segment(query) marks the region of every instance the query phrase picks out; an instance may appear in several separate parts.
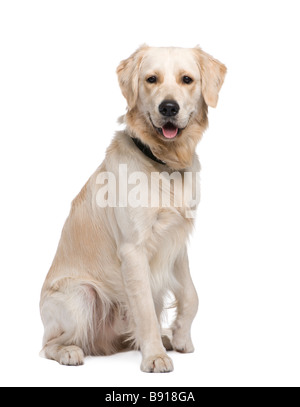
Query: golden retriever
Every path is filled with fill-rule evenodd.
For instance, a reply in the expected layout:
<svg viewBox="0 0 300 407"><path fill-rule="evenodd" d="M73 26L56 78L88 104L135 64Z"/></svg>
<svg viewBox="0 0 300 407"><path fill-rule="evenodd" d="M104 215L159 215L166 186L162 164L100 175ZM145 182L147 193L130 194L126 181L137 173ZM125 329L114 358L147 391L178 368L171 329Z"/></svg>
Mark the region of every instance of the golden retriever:
<svg viewBox="0 0 300 407"><path fill-rule="evenodd" d="M117 70L120 88L129 105L124 120L126 128L118 132L107 150L105 159L74 200L63 230L55 257L42 289L40 307L44 330L43 347L41 355L65 365L82 365L86 355L106 355L127 349L140 349L142 356L141 370L145 372L171 372L174 365L165 350L173 349L182 352L193 352L190 327L198 309L198 298L190 275L186 243L193 226L194 212L198 203L198 175L200 168L195 148L207 126L208 105L215 108L227 68L199 48L156 48L143 45L127 59L121 62ZM162 334L161 321L167 293L173 292L176 317L171 327L169 337Z"/></svg>

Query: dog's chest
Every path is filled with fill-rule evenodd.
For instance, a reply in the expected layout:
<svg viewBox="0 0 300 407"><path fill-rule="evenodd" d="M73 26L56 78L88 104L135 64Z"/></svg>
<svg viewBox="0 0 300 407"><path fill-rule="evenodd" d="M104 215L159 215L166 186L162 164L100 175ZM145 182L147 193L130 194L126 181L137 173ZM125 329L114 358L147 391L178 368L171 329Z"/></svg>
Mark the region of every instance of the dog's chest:
<svg viewBox="0 0 300 407"><path fill-rule="evenodd" d="M151 230L148 230L147 237L144 244L148 257L151 273L151 282L152 292L160 295L168 290L172 290L174 283L174 264L180 252L185 246L189 233L191 232L193 221L192 219L186 219L177 209L171 208L159 208L157 212L152 224Z"/></svg>
<svg viewBox="0 0 300 407"><path fill-rule="evenodd" d="M182 209L179 210L174 208L159 208L153 221L152 228L148 231L145 245L150 263L155 268L167 268L172 267L177 256L186 243L188 236L191 231L193 224L193 220L184 217L182 213Z"/></svg>
<svg viewBox="0 0 300 407"><path fill-rule="evenodd" d="M193 226L193 220L198 202L197 197L193 193L196 189L197 181L195 174L191 174L190 179L179 173L173 173L171 183L169 174L165 174L169 182L166 182L162 174L159 175L162 181L159 188L153 188L153 178L151 184L152 186L148 196L151 196L152 209L151 220L148 225L144 240L148 255L149 260L155 261L155 258L164 259L171 264L178 253L184 246L191 231Z"/></svg>

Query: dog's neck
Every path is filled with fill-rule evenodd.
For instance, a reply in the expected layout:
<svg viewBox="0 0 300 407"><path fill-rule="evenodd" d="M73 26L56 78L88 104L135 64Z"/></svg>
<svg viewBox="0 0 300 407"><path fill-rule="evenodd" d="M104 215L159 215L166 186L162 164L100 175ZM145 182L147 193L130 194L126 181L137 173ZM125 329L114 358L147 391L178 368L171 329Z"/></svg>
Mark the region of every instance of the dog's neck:
<svg viewBox="0 0 300 407"><path fill-rule="evenodd" d="M152 152L150 148L150 147L145 144L138 138L132 137L132 139L135 144L143 154L152 160L160 164L165 165L166 165L166 163L155 156Z"/></svg>

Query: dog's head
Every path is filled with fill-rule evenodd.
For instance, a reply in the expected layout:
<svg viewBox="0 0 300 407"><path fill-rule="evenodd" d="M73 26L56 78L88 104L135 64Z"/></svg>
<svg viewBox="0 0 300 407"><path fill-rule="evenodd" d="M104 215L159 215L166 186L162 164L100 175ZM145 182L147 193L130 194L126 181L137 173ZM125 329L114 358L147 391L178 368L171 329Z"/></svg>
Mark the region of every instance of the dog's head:
<svg viewBox="0 0 300 407"><path fill-rule="evenodd" d="M134 133L138 137L154 151L162 160L167 162L174 168L178 169L190 166L195 147L207 125L207 106L216 107L219 92L224 80L226 69L224 65L204 52L198 47L190 49L180 48L154 48L143 45L127 59L121 62L117 70L121 90L128 103L128 111L126 117L127 123Z"/></svg>

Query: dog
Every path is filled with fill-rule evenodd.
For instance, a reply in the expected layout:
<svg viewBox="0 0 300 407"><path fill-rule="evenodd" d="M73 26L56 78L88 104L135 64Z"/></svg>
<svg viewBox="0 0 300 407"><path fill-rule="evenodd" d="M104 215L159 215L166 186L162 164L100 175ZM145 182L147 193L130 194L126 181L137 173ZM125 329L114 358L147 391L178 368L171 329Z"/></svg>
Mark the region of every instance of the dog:
<svg viewBox="0 0 300 407"><path fill-rule="evenodd" d="M117 132L106 153L105 159L73 201L69 216L66 220L56 254L43 286L41 294L40 308L44 331L42 356L56 361L63 365L82 365L86 355L107 355L130 349L139 349L142 355L141 370L145 372L172 372L173 364L166 351L171 349L181 352L194 352L191 336L191 326L198 309L198 297L190 275L187 250L187 239L193 228L195 211L199 200L193 197L198 187L199 162L195 150L208 124L208 106L216 108L219 93L226 73L226 66L199 48L151 47L142 44L128 59L122 61L117 69L119 84L128 106L123 121L126 129ZM165 299L168 293L173 293L176 316L167 336L161 326L161 320L165 306ZM169 188L164 182L169 178ZM162 201L169 197L168 204Z"/></svg>

